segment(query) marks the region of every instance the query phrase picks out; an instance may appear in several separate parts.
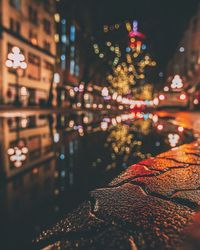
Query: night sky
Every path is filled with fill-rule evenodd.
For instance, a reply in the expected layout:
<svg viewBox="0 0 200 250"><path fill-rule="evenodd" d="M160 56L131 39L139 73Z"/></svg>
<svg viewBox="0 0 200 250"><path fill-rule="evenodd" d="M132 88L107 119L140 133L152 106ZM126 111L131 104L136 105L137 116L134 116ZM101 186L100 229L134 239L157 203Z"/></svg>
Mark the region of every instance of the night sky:
<svg viewBox="0 0 200 250"><path fill-rule="evenodd" d="M127 20L131 21L135 19L139 21L139 30L146 34L151 53L158 62L159 66L159 70L165 70L168 61L175 51L178 43L190 19L196 12L198 3L200 3L200 0L129 0L66 0L65 3L68 6L76 1L82 4L84 3L85 8L88 9L91 14L94 26L95 24L97 30L104 24L108 24L121 23ZM75 11L78 16L80 10L77 3L77 12Z"/></svg>

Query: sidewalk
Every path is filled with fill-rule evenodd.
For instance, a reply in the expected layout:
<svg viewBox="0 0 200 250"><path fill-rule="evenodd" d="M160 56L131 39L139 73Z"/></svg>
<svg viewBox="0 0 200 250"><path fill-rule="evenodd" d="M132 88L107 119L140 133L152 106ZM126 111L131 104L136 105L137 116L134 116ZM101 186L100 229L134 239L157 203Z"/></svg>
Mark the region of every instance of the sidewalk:
<svg viewBox="0 0 200 250"><path fill-rule="evenodd" d="M200 212L198 212L200 204L200 147L199 140L190 144L186 144L167 152L161 154L156 157L141 162L130 167L123 173L115 179L106 187L92 191L89 199L55 226L41 234L36 241L36 249L49 246L47 249L100 249L104 250L117 249L149 249L175 249L192 250L200 249ZM199 137L198 130L196 136Z"/></svg>

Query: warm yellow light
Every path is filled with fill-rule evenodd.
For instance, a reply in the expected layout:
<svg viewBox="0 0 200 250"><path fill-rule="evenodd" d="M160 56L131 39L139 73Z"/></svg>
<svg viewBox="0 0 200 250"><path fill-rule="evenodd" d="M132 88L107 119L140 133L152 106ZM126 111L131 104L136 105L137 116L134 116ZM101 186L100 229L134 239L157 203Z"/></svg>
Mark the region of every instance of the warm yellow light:
<svg viewBox="0 0 200 250"><path fill-rule="evenodd" d="M130 32L132 28L130 23L128 21L126 24L127 31L129 31Z"/></svg>
<svg viewBox="0 0 200 250"><path fill-rule="evenodd" d="M55 23L56 21L57 23L60 22L60 14L59 13L55 13L54 16Z"/></svg>
<svg viewBox="0 0 200 250"><path fill-rule="evenodd" d="M88 100L89 98L89 94L86 93L84 96L84 100Z"/></svg>
<svg viewBox="0 0 200 250"><path fill-rule="evenodd" d="M55 42L58 43L60 39L59 36L59 34L55 34L54 37Z"/></svg>
<svg viewBox="0 0 200 250"><path fill-rule="evenodd" d="M101 122L101 126L100 124L102 130L104 131L108 129L108 123L106 122Z"/></svg>
<svg viewBox="0 0 200 250"><path fill-rule="evenodd" d="M37 45L38 44L38 40L34 37L32 37L31 40L31 42L33 45Z"/></svg>
<svg viewBox="0 0 200 250"><path fill-rule="evenodd" d="M75 125L75 122L72 120L70 120L69 125L70 129L71 128Z"/></svg>
<svg viewBox="0 0 200 250"><path fill-rule="evenodd" d="M156 62L154 60L152 63L152 66L156 66Z"/></svg>
<svg viewBox="0 0 200 250"><path fill-rule="evenodd" d="M104 32L108 32L109 28L108 29L108 25L104 25Z"/></svg>
<svg viewBox="0 0 200 250"><path fill-rule="evenodd" d="M130 39L133 44L135 42L135 38L132 38Z"/></svg>

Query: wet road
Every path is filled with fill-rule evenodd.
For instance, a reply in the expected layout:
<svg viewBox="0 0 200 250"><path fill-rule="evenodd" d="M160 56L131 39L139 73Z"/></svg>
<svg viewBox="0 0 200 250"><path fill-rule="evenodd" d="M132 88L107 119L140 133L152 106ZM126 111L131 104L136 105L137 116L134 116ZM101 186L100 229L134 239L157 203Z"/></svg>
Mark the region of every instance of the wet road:
<svg viewBox="0 0 200 250"><path fill-rule="evenodd" d="M193 140L192 131L184 130L179 126L168 123L167 119L159 119L155 114L138 112L114 117L94 115L89 113L84 116L75 114L47 116L43 115L15 118L8 117L0 119L0 124L5 133L1 135L1 175L10 179L0 186L0 200L1 204L0 213L2 225L1 230L1 239L5 249L17 249L16 246L21 249L27 249L27 245L35 235L58 220L68 212L76 207L90 195L89 191L106 185L117 175L130 165L165 151L171 148ZM159 169L160 163L152 170L143 166L132 170L137 177L156 173Z"/></svg>

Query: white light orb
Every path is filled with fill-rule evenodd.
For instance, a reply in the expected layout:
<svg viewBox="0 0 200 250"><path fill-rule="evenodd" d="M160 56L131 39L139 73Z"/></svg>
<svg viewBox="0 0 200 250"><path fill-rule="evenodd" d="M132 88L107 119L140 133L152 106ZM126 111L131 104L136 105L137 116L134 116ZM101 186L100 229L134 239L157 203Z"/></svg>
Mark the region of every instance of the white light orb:
<svg viewBox="0 0 200 250"><path fill-rule="evenodd" d="M20 53L20 49L16 46L12 48L12 52L15 54L19 54Z"/></svg>

